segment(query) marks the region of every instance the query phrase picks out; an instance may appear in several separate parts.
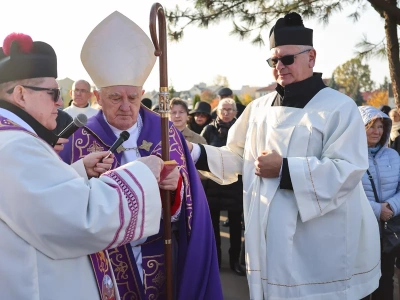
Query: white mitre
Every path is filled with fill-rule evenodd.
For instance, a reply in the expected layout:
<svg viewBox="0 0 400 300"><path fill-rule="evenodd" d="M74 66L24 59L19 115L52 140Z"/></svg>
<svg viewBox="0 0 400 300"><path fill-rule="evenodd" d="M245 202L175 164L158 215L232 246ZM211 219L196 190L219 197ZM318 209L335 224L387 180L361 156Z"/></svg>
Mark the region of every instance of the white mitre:
<svg viewBox="0 0 400 300"><path fill-rule="evenodd" d="M154 52L155 48L151 41L144 31L136 24L128 18L117 11L115 11L96 26L88 36L83 46L81 53L81 60L86 70L94 83L98 88L118 85L143 86L151 71L155 63L156 59Z"/></svg>

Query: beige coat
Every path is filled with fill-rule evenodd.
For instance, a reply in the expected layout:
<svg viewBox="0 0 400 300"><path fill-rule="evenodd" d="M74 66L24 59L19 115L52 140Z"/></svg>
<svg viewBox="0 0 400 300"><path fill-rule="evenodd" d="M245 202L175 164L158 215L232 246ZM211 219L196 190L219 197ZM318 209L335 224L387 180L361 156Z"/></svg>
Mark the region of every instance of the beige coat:
<svg viewBox="0 0 400 300"><path fill-rule="evenodd" d="M205 138L194 132L187 127L186 127L182 130L182 134L183 134L185 139L188 141L192 143L203 144L207 144Z"/></svg>
<svg viewBox="0 0 400 300"><path fill-rule="evenodd" d="M207 144L205 138L194 132L187 127L186 127L181 131L184 136L185 140L186 140L192 143L203 144ZM199 175L201 180L206 180L207 178L201 174L199 172Z"/></svg>

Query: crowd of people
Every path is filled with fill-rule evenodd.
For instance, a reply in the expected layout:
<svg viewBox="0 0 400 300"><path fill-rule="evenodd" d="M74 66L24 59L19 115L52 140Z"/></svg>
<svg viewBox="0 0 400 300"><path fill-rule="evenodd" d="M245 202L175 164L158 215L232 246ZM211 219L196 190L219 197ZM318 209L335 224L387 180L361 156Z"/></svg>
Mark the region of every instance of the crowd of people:
<svg viewBox="0 0 400 300"><path fill-rule="evenodd" d="M2 299L28 300L63 299L166 299L166 269L165 244L172 245L172 288L174 299L223 300L220 276L221 258L220 213L227 210L229 233L229 267L238 275L247 277L251 300L290 299L294 300L345 299L393 300L395 265L400 268L397 234L400 228L400 115L398 109L358 107L352 99L326 86L320 73L313 72L317 53L313 46L313 30L305 27L300 14L290 13L276 21L269 34L270 57L267 62L277 83L276 91L253 101L246 107L234 101L232 90L226 87L219 91L219 103L213 111L208 102L198 102L190 111L185 101L175 97L169 102L170 116L169 132L170 156L176 165L165 173L167 163L161 159L162 145L159 109L147 98L143 99L143 87L156 61L153 44L140 27L119 12L114 12L96 26L89 34L82 48L81 60L96 89L83 79L76 81L71 88L71 104L64 109L57 82L57 56L50 44L33 40L25 34L10 34L0 50L0 191L0 293ZM78 114L85 114L89 121L67 138L57 136ZM171 191L170 220L163 217L160 190ZM109 149L125 131L128 137L112 154ZM164 239L164 222L171 226L171 239ZM92 96L96 97L99 109L90 106ZM129 49L129 58L123 55ZM241 256L247 259L242 265Z"/></svg>

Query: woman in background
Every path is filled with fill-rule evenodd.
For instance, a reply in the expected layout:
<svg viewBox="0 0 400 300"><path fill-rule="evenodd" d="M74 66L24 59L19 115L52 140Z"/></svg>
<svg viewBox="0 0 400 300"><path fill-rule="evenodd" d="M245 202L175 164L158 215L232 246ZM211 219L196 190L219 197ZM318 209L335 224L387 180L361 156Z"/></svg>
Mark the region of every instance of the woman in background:
<svg viewBox="0 0 400 300"><path fill-rule="evenodd" d="M366 172L362 178L362 183L366 194L379 224L382 222L386 222L400 213L400 192L399 188L400 172L400 157L396 151L387 147L392 124L391 119L385 114L379 110L371 106L363 106L359 107L364 123L367 137L369 166L368 170L370 175ZM393 282L395 260L397 253L387 253L381 252L381 276L378 289L372 293L372 300L393 300L393 291L394 287ZM373 185L375 186L377 197L375 195ZM365 298L369 300L369 296Z"/></svg>

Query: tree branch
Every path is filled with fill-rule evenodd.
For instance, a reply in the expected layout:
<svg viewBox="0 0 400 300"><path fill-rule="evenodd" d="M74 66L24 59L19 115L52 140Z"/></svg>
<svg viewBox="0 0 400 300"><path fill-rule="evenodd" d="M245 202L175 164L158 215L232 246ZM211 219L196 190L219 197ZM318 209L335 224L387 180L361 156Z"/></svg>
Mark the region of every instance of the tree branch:
<svg viewBox="0 0 400 300"><path fill-rule="evenodd" d="M371 4L374 8L376 10L380 13L385 12L397 20L396 21L397 25L400 25L400 10L397 6L393 5L390 4L390 3L383 0L366 0L371 3Z"/></svg>

